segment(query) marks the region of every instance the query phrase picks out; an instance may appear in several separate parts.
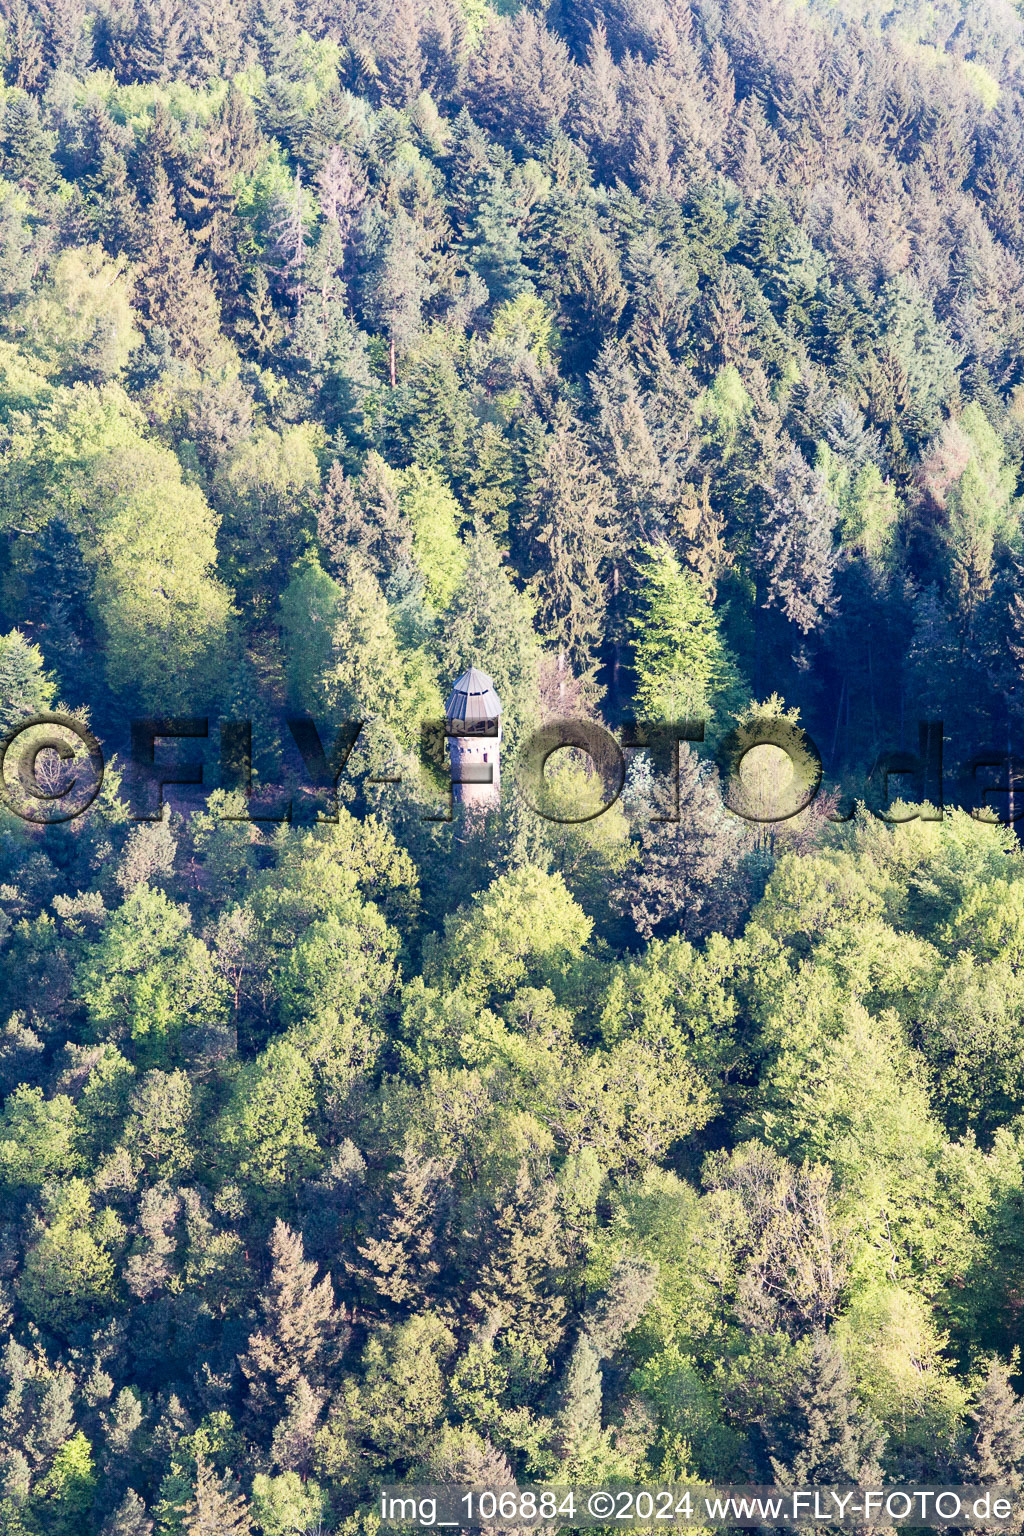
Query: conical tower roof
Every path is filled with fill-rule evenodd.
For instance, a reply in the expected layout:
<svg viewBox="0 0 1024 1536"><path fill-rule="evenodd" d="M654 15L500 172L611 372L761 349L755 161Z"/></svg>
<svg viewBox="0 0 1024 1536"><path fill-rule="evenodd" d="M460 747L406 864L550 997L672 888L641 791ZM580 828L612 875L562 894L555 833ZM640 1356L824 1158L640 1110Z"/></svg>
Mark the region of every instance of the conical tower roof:
<svg viewBox="0 0 1024 1536"><path fill-rule="evenodd" d="M471 666L454 684L445 706L445 715L448 722L464 723L470 727L498 720L501 712L501 703L490 676Z"/></svg>

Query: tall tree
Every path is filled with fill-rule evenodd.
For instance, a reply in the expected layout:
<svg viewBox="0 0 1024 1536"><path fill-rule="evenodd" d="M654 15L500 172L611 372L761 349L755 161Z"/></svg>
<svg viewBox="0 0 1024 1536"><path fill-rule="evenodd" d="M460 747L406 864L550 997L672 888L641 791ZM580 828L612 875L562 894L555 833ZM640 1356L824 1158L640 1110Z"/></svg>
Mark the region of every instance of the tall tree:
<svg viewBox="0 0 1024 1536"><path fill-rule="evenodd" d="M542 623L564 660L576 669L587 672L594 664L593 649L601 634L607 599L604 567L617 515L608 481L589 454L578 426L563 414L543 448L531 478L528 496L531 508L534 540L542 546L535 583Z"/></svg>
<svg viewBox="0 0 1024 1536"><path fill-rule="evenodd" d="M302 1378L315 1383L325 1367L340 1320L330 1274L315 1282L317 1265L305 1259L301 1236L277 1219L271 1234L269 1245L272 1266L269 1281L259 1296L262 1325L250 1336L246 1352L239 1358L242 1370L249 1384L251 1410L258 1413L267 1403L283 1403Z"/></svg>

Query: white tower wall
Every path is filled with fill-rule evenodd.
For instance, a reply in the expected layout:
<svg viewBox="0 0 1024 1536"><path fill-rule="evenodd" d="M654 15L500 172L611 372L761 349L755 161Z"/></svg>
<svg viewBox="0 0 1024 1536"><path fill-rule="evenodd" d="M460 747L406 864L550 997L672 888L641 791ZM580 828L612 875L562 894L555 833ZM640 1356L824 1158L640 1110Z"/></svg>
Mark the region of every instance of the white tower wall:
<svg viewBox="0 0 1024 1536"><path fill-rule="evenodd" d="M491 807L500 802L500 721L495 736L449 737L449 752L453 784L453 796L458 803L469 806Z"/></svg>

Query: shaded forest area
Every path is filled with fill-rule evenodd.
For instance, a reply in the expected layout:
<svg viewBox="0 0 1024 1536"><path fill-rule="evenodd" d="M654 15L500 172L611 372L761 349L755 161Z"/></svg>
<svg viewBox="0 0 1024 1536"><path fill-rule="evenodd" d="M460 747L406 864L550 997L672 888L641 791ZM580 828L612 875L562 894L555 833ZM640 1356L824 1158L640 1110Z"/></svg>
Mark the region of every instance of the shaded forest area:
<svg viewBox="0 0 1024 1536"><path fill-rule="evenodd" d="M1002 1481L1024 1489L1024 1407L1019 1396L1024 1270L1024 866L1013 831L969 817L829 820L882 749L916 745L918 719L944 720L950 764L1020 737L1024 708L1024 21L1011 5L744 0L558 0L548 9L482 0L0 0L0 728L59 705L88 721L116 755L88 813L48 828L0 811L0 1528L4 1536L373 1536L379 1482ZM368 722L342 778L338 819L309 826L251 821L228 789L150 823L132 820L123 771L133 715L251 718L258 784L297 779L283 719ZM634 753L623 799L595 821L543 821L515 782L516 749L538 722L566 713L618 725L705 716L708 740L680 751L680 822L657 821L665 783ZM418 769L419 729L470 662L491 674L503 703L503 805L483 821L432 822L439 786ZM795 822L760 830L723 809L714 761L725 732L757 711L803 724L824 754L829 792ZM567 818L592 806L595 781L571 758L552 767L550 792Z"/></svg>

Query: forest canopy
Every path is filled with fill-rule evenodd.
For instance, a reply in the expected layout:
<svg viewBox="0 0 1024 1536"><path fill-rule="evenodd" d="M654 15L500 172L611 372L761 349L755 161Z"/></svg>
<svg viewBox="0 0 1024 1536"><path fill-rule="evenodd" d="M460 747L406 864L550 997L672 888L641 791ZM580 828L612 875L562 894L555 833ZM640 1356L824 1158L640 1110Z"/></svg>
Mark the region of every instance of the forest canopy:
<svg viewBox="0 0 1024 1536"><path fill-rule="evenodd" d="M879 753L918 751L921 720L943 741L951 781L978 759L1004 791L1024 719L1024 18L1002 0L806 0L0 0L0 729L58 710L104 741L107 777L87 812L49 827L0 812L0 1536L374 1536L381 1483L1000 1482L1024 1490L1021 1305L1024 1267L1024 862L999 791L987 816L939 807L911 780L887 821L864 810ZM421 733L467 667L484 670L501 699L501 804L444 820L444 764ZM757 717L814 738L826 773L815 804L776 826L745 819L723 799L722 753ZM629 747L623 796L594 819L599 776L578 751L552 756L542 817L516 767L530 733L564 716L616 733L702 718L676 755ZM130 721L208 719L203 787L168 789L163 817L141 820L131 802ZM325 759L344 721L364 722L325 816L288 723L315 720ZM252 722L252 786L216 780L217 721ZM760 747L744 791L755 805L786 788L778 754Z"/></svg>

